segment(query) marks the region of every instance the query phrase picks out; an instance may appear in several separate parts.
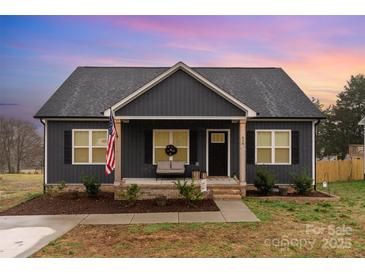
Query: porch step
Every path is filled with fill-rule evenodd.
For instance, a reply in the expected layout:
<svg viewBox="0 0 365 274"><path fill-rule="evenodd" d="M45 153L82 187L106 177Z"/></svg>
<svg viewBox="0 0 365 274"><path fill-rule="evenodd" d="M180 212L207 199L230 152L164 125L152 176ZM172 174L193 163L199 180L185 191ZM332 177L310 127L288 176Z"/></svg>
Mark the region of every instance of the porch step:
<svg viewBox="0 0 365 274"><path fill-rule="evenodd" d="M212 189L214 194L218 195L221 194L241 194L241 193L240 189L236 188L225 189L223 188L215 188L213 189Z"/></svg>
<svg viewBox="0 0 365 274"><path fill-rule="evenodd" d="M241 199L241 191L239 186L238 184L236 185L211 185L207 187L212 191L212 195L214 199L222 199L226 200L237 199Z"/></svg>
<svg viewBox="0 0 365 274"><path fill-rule="evenodd" d="M234 200L239 199L237 200L241 199L241 195L239 194L214 194L214 191L213 194L213 198L219 200Z"/></svg>

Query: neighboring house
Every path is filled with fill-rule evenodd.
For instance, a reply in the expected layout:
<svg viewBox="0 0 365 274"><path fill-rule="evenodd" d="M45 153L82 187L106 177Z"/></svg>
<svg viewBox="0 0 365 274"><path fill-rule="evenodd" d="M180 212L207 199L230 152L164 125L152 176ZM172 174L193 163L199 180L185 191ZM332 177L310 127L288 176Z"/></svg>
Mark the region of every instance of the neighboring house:
<svg viewBox="0 0 365 274"><path fill-rule="evenodd" d="M359 123L360 126L361 124L364 128L364 136L363 151L364 155L363 156L364 166L364 170L363 168L364 172L364 180L365 178L365 116Z"/></svg>
<svg viewBox="0 0 365 274"><path fill-rule="evenodd" d="M349 155L348 155L350 159L363 158L364 152L364 145L362 144L350 144L349 147Z"/></svg>
<svg viewBox="0 0 365 274"><path fill-rule="evenodd" d="M280 68L190 67L180 62L171 67L78 67L35 115L45 124L45 184L53 184L63 181L69 184L80 183L81 175L95 175L104 184L113 184L129 178L155 178L156 163L163 160L185 161L185 177L190 177L193 170L207 171L208 176L236 176L242 184L253 183L257 168L264 167L272 171L280 183L290 183L290 174L306 171L315 179L315 126L323 116L291 78ZM109 176L105 175L104 168L108 120L110 109L114 112L118 136L116 146L116 170ZM177 148L177 153L171 157L166 154L165 149L170 143Z"/></svg>

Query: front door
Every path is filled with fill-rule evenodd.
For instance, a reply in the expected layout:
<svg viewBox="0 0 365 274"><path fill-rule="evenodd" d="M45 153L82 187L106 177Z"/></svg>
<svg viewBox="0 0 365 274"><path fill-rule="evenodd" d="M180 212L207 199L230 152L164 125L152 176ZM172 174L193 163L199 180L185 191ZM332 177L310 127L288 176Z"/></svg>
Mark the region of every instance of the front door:
<svg viewBox="0 0 365 274"><path fill-rule="evenodd" d="M227 168L228 164L228 131L208 131L208 172L209 176L228 176L228 172Z"/></svg>

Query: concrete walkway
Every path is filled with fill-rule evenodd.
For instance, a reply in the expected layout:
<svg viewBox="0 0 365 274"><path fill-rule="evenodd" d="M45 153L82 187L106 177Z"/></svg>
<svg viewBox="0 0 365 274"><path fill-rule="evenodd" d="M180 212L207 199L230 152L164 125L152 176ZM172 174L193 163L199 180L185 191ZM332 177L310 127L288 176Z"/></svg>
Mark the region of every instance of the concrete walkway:
<svg viewBox="0 0 365 274"><path fill-rule="evenodd" d="M119 214L90 214L80 223L84 224L140 224L173 223L183 223L206 222L256 222L260 221L246 205L240 200L216 200L215 202L221 211L190 212L177 212L155 213L141 213Z"/></svg>
<svg viewBox="0 0 365 274"><path fill-rule="evenodd" d="M61 236L79 224L91 224L95 225L102 224L145 224L168 223L183 223L206 222L258 222L259 220L245 204L241 200L233 201L217 200L216 203L221 211L193 212L177 212L155 213L136 213L114 214L94 214L72 215L42 215L20 216L0 216L0 257L28 257L42 248L52 241Z"/></svg>

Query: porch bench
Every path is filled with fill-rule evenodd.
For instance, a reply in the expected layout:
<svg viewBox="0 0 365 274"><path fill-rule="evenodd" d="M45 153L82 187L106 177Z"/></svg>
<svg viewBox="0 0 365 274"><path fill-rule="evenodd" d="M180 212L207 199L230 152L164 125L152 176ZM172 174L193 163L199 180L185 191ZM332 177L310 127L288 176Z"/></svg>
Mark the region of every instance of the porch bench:
<svg viewBox="0 0 365 274"><path fill-rule="evenodd" d="M184 177L185 171L185 162L183 161L159 161L157 162L156 173L156 181L158 177L158 176L165 175L183 175Z"/></svg>

